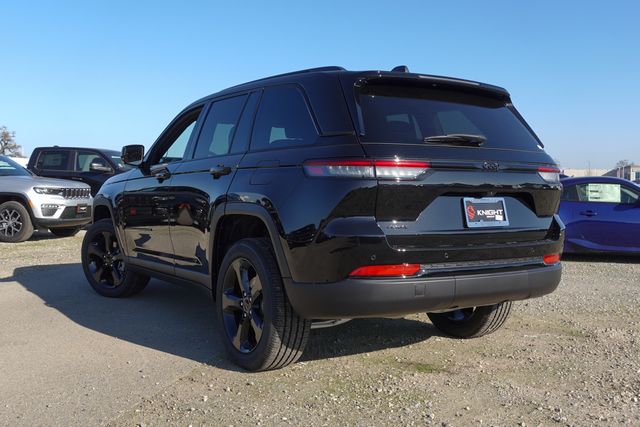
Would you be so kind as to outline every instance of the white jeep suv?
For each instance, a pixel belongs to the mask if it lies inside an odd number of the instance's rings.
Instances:
[[[4,156],[0,156],[0,242],[21,242],[29,239],[33,233],[35,229],[48,229],[57,236],[63,237],[75,235],[82,227],[91,221],[91,209],[93,201],[90,192],[90,187],[86,184],[78,182],[58,179],[43,178],[34,175],[14,161]]]

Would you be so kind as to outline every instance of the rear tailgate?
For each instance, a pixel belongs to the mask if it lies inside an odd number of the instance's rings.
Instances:
[[[447,82],[443,84],[404,77],[400,79],[380,78],[355,80],[355,85],[344,81],[347,97],[351,90],[353,113],[367,157],[377,160],[425,161],[430,165],[425,172],[414,178],[379,179],[375,216],[390,245],[396,249],[417,250],[428,248],[476,248],[543,240],[558,235],[553,217],[558,207],[561,187],[557,179],[554,162],[544,151],[540,142],[511,104],[505,91],[484,88],[480,89]],[[481,136],[485,141],[480,144],[424,142],[426,137],[459,134]],[[478,222],[477,213],[500,214]]]

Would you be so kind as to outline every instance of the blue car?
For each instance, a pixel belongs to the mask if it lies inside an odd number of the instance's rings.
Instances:
[[[640,186],[623,179],[611,177],[581,177],[564,179],[562,183],[564,187],[560,205],[559,214],[566,226],[564,253],[590,252],[640,253]]]

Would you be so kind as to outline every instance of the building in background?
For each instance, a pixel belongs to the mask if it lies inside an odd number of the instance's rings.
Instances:
[[[625,179],[636,182],[640,182],[640,165],[635,164],[631,164],[622,167],[618,167],[611,170],[605,173],[604,172],[604,176],[608,176],[617,177]]]
[[[562,170],[563,174],[569,177],[574,177],[597,176],[601,176],[608,172],[608,169],[588,168],[582,168],[584,169],[576,168],[566,168]]]

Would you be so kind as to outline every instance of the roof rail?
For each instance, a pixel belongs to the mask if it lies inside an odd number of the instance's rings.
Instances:
[[[251,81],[246,83],[251,83],[276,78],[289,76],[294,75],[314,72],[335,71],[346,71],[345,68],[338,66],[326,66],[322,67],[319,67],[300,70],[281,74],[266,77]]]
[[[267,77],[263,79],[268,79],[287,76],[293,75],[313,72],[334,71],[345,71],[345,68],[338,66],[326,66],[322,67],[319,67],[306,69],[285,73]],[[262,78],[258,80],[263,80]]]

